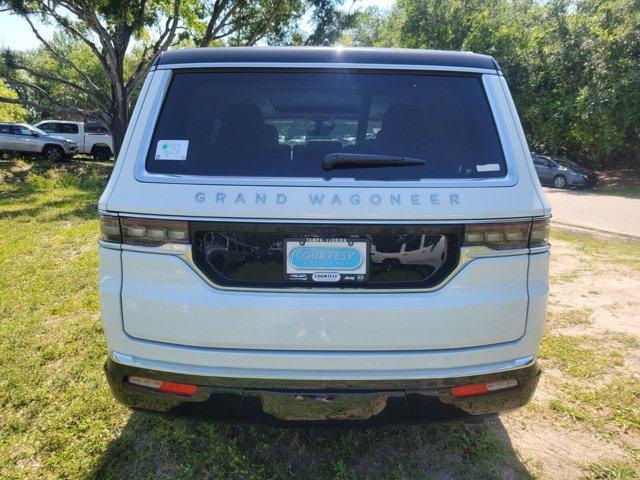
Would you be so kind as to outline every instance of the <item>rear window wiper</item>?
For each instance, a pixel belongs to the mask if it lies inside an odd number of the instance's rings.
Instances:
[[[324,156],[323,161],[323,168],[328,171],[337,165],[376,166],[395,166],[424,165],[426,160],[422,159],[400,156],[368,154],[354,153],[329,153]]]

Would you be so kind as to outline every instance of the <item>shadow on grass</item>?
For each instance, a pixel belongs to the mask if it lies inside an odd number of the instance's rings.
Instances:
[[[492,478],[533,479],[510,444],[509,437],[500,420],[491,418],[489,424],[473,424],[453,423],[368,429],[283,429],[270,427],[221,425],[163,418],[141,413],[133,413],[118,437],[113,440],[88,478],[92,479],[147,478],[167,479],[180,478],[300,478],[335,479],[373,478],[380,479],[415,478],[488,479]]]
[[[1,194],[4,201],[0,209],[0,218],[10,219],[24,217],[41,221],[62,221],[77,218],[88,221],[97,217],[97,199],[105,187],[110,169],[109,165],[83,161],[71,161],[58,164],[13,159],[0,161],[0,182],[2,186]]]
[[[587,193],[589,193],[593,195],[600,196],[604,195],[621,197],[625,198],[634,199],[640,199],[640,187],[618,188],[614,188],[598,187]]]
[[[0,217],[4,219],[14,219],[26,217],[40,221],[63,221],[75,218],[83,220],[88,220],[97,219],[98,215],[97,211],[96,196],[90,192],[80,192],[69,195],[66,195],[64,199],[41,202],[35,206],[32,205],[37,193],[32,194],[16,195],[12,198],[20,198],[19,207],[1,211]]]

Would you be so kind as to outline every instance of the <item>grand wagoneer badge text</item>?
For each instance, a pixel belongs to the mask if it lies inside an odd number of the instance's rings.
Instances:
[[[336,194],[310,193],[306,195],[307,203],[311,206],[317,206],[370,205],[374,206],[383,205],[413,206],[438,205],[460,205],[460,196],[456,193],[443,194],[437,193],[426,194],[422,193],[366,193],[342,193]],[[210,202],[221,205],[246,205],[250,204],[259,205],[286,205],[289,199],[286,193],[242,192],[231,193],[223,192],[217,192],[210,194],[199,192],[194,195],[197,203]]]

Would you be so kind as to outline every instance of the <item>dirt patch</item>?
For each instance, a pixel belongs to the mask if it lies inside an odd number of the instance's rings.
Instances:
[[[637,170],[627,169],[622,169],[620,170],[598,171],[599,187],[604,188],[613,189],[640,188],[640,174]]]
[[[624,376],[640,376],[640,271],[623,264],[608,262],[606,256],[587,252],[574,242],[553,240],[550,270],[551,284],[546,335],[564,335],[580,339],[588,337],[589,341],[585,348],[595,348],[597,352],[615,351],[623,359],[623,363],[611,361],[604,371],[591,378],[575,378],[553,360],[541,360],[543,374],[531,405],[523,409],[501,415],[500,419],[507,434],[505,441],[510,442],[528,468],[545,478],[562,479],[593,478],[586,467],[596,465],[639,464],[638,449],[640,435],[635,427],[623,433],[612,419],[596,407],[585,412],[569,393],[573,386],[585,389],[600,387]],[[610,476],[605,478],[634,478]],[[493,428],[495,423],[487,422]]]
[[[640,274],[634,269],[621,265],[613,265],[604,260],[581,252],[568,242],[554,241],[552,249],[552,260],[550,272],[552,282],[549,300],[549,311],[551,317],[570,310],[577,311],[590,311],[591,324],[580,323],[569,326],[561,332],[579,335],[609,332],[618,332],[632,335],[640,339],[640,317],[638,313],[640,305]]]
[[[585,463],[603,463],[611,459],[629,459],[629,455],[618,446],[597,438],[592,433],[576,430],[570,430],[539,421],[537,417],[525,418],[520,414],[502,414],[501,420],[508,433],[512,446],[521,453],[524,461],[541,470],[547,476],[554,479],[569,478],[577,478],[582,475]]]

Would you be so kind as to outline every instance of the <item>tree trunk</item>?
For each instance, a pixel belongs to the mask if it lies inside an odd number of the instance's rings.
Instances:
[[[118,155],[123,142],[129,119],[126,110],[126,105],[114,105],[113,112],[110,123],[110,128],[113,140],[114,150],[114,159]]]
[[[126,94],[126,90],[120,69],[115,72],[113,84],[111,88],[112,92],[111,119],[110,125],[112,133],[114,148],[114,158],[117,157],[123,142],[129,119],[129,111],[128,98]]]

